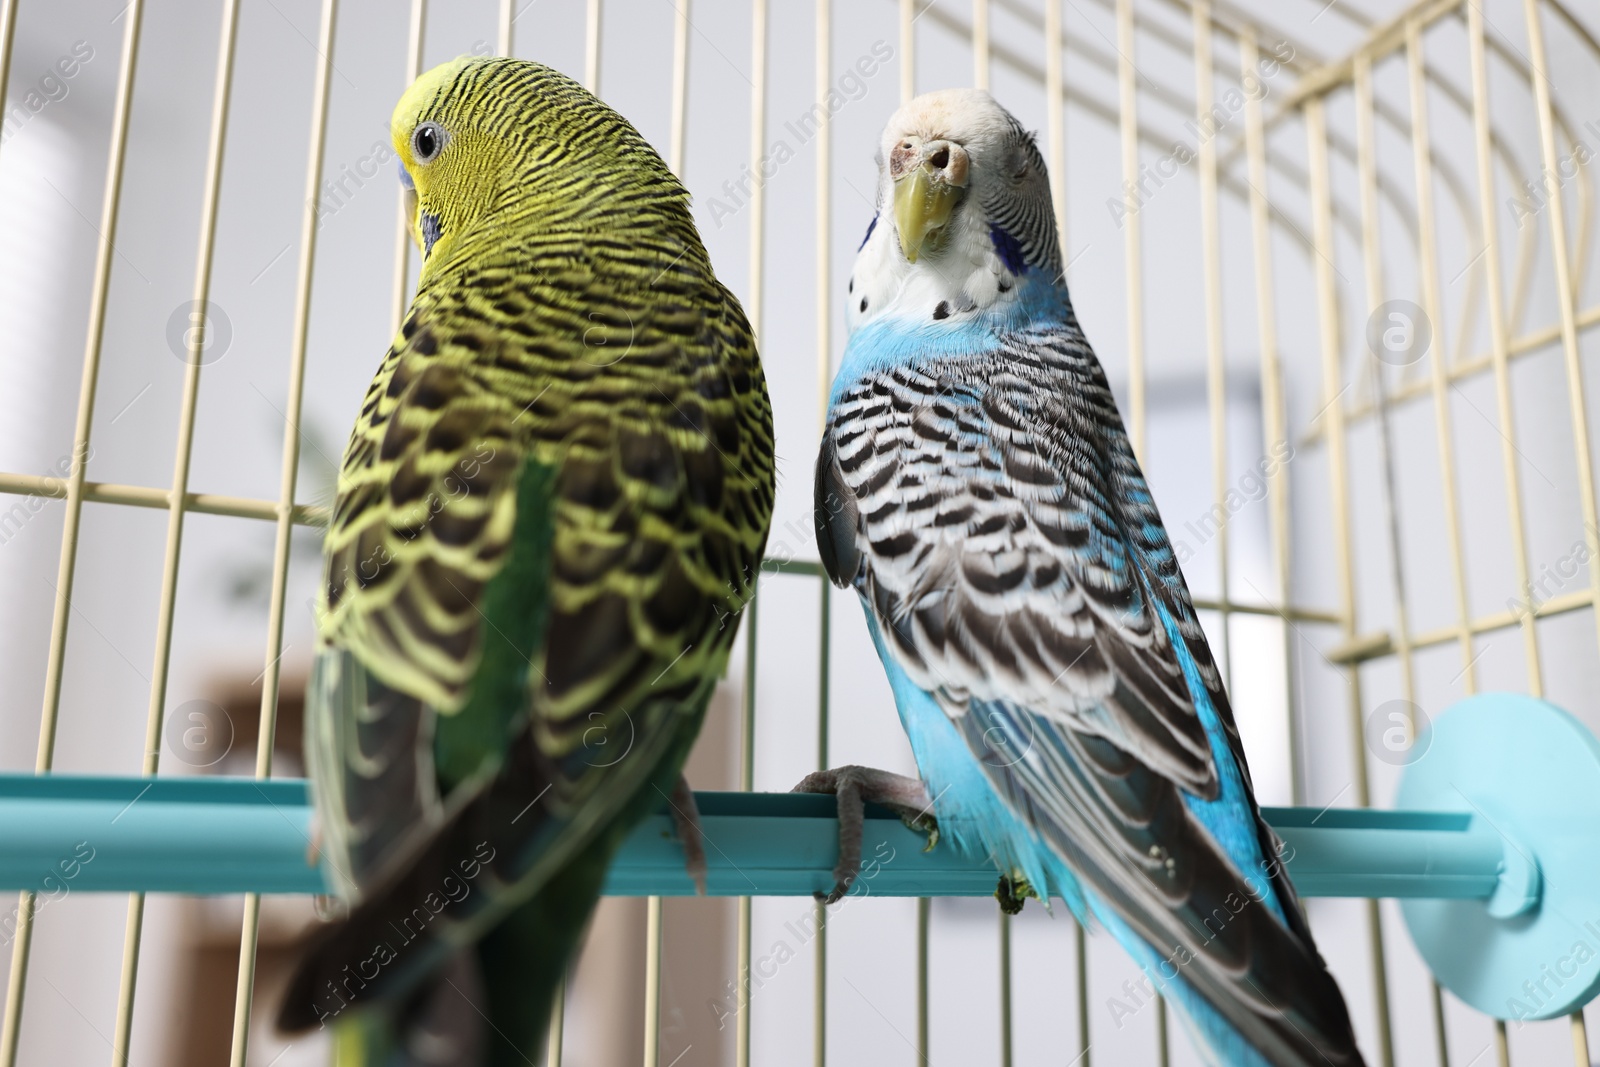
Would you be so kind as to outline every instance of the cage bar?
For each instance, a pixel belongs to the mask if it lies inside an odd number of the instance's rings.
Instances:
[[[255,769],[255,779],[264,780],[271,776],[276,729],[288,571],[299,460],[300,422],[317,241],[321,173],[323,169],[338,1],[324,0],[319,29],[318,54],[306,178],[306,209],[302,221],[296,297],[289,360],[284,436],[281,460],[268,621]],[[260,910],[259,895],[248,894],[240,941],[239,981],[233,1035],[232,1067],[242,1067],[248,1044],[250,991],[253,983]]]
[[[1360,189],[1362,226],[1361,237],[1368,315],[1376,314],[1383,301],[1384,288],[1382,267],[1380,206],[1377,193],[1376,136],[1371,61],[1365,56],[1357,56],[1353,65],[1353,85],[1356,105],[1358,178]],[[1410,703],[1416,696],[1407,602],[1399,532],[1399,511],[1394,478],[1391,421],[1383,366],[1374,359],[1366,362],[1377,398],[1386,524],[1390,553],[1390,568],[1398,642],[1396,653],[1403,699]],[[1383,975],[1383,985],[1376,999],[1382,1048],[1393,1050],[1393,1028],[1387,988],[1387,948],[1380,940],[1376,942],[1374,971]],[[1443,1017],[1437,982],[1431,982],[1436,1033],[1443,1038]],[[1448,1045],[1439,1040],[1440,1066],[1449,1067]],[[1415,725],[1407,715],[1408,740],[1414,740]],[[1387,1054],[1386,1067],[1392,1063],[1392,1052]]]
[[[71,468],[65,488],[66,504],[46,672],[44,704],[35,767],[40,775],[52,770],[55,741],[83,500],[83,489],[100,363],[122,179],[143,10],[142,0],[131,0],[126,12],[100,226],[78,403]],[[34,918],[34,893],[25,890],[19,898],[17,932],[15,936],[3,1026],[0,1030],[0,1067],[13,1067],[16,1059]],[[7,58],[13,41],[15,7],[7,8]]]
[[[410,272],[410,255],[412,246],[411,221],[407,214],[408,190],[402,186],[396,189],[396,222],[393,253],[392,308],[390,319],[393,329],[399,331],[411,298]],[[404,84],[409,85],[420,75],[427,15],[427,0],[411,0],[409,12],[407,46],[404,70]],[[504,30],[509,40],[510,22],[505,21]]]

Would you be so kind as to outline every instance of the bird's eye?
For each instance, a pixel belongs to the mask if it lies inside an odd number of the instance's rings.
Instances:
[[[413,155],[417,163],[428,163],[438,156],[447,138],[444,129],[434,122],[425,122],[418,125],[411,136]]]

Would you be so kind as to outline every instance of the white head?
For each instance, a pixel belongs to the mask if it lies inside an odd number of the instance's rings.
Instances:
[[[851,328],[882,313],[918,319],[960,318],[1015,298],[1022,279],[1059,282],[1060,257],[1046,167],[1031,135],[984,90],[954,89],[923,94],[898,110],[886,124],[879,151],[878,215],[860,250],[851,276],[848,320]]]

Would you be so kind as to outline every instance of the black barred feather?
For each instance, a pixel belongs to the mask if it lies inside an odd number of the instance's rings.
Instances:
[[[1210,744],[1160,612],[1173,618],[1220,721],[1248,792],[1249,772],[1225,690],[1152,496],[1130,446],[1103,370],[1069,314],[1068,322],[997,331],[992,349],[953,358],[932,354],[865,374],[834,397],[817,469],[817,533],[824,564],[837,585],[858,589],[898,665],[943,707],[1004,802],[1143,939],[1166,955],[1181,944],[1193,958],[1183,975],[1274,1063],[1359,1065],[1343,999],[1319,955],[1281,862],[1262,872],[1283,907],[1287,927],[1264,907],[1246,907],[1213,934],[1208,921],[1224,899],[1255,899],[1259,885],[1237,869],[1184,802],[1184,794],[1213,800],[1221,790]],[[1278,841],[1256,812],[1262,855],[1279,856]]]
[[[1135,463],[1104,375],[1086,344],[1049,329],[1019,332],[1007,345],[969,359],[916,362],[871,375],[834,399],[818,471],[818,499],[841,502],[819,508],[819,515],[836,514],[818,539],[836,560],[856,560],[848,570],[830,569],[840,583],[860,582],[870,593],[905,668],[931,691],[947,693],[954,709],[974,699],[1026,696],[1029,707],[1125,746],[1196,796],[1215,797],[1217,784],[1209,746],[1166,631],[1145,604],[1137,573],[1148,561],[1160,575],[1156,593],[1179,624],[1214,699],[1226,698],[1152,499]],[[1094,440],[1121,441],[1108,456],[1087,445]],[[1138,559],[1123,543],[1121,527],[1131,531]],[[870,554],[870,574],[857,574]]]
[[[420,714],[412,731],[424,766],[446,793],[443,805],[365,798],[389,823],[361,838],[389,842],[350,919],[325,933],[292,984],[280,1021],[301,1030],[354,1004],[401,1001],[464,948],[498,929],[521,949],[484,944],[483,959],[525,958],[530,939],[558,913],[581,928],[616,844],[675,782],[758,576],[774,495],[772,415],[750,328],[736,300],[714,277],[680,184],[630,124],[571,80],[537,63],[464,59],[424,75],[397,106],[393,130],[431,240],[417,294],[368,391],[344,458],[325,548],[327,568],[318,627],[330,658],[359,665],[370,691]],[[348,967],[369,959],[445,880],[471,870],[474,891],[440,911],[376,978],[351,984]],[[552,929],[520,989],[549,992],[577,941]],[[320,819],[348,820],[355,807],[325,805],[326,784],[351,780],[331,751],[313,758]],[[445,136],[437,157],[419,163],[407,140],[420,123],[436,124]],[[308,714],[341,717],[354,702],[329,692]],[[323,832],[348,854],[349,827]]]

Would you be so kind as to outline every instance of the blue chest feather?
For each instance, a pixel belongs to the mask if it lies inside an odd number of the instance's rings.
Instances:
[[[942,836],[958,849],[972,855],[989,856],[1000,870],[1020,872],[1042,897],[1061,898],[1081,921],[1087,918],[1085,899],[1076,879],[1027,826],[1014,815],[987,780],[983,768],[936,700],[909,678],[887,650],[871,610],[863,603],[869,629],[891,686],[898,711],[921,776],[929,790]]]
[[[899,314],[888,311],[863,323],[850,335],[830,397],[835,400],[866,375],[917,362],[957,359],[991,353],[1004,346],[1008,338],[1026,330],[1045,333],[1054,327],[1066,331],[1071,312],[1065,289],[1042,276],[1041,272],[1029,271],[1012,292],[991,308],[935,320],[928,314]]]

